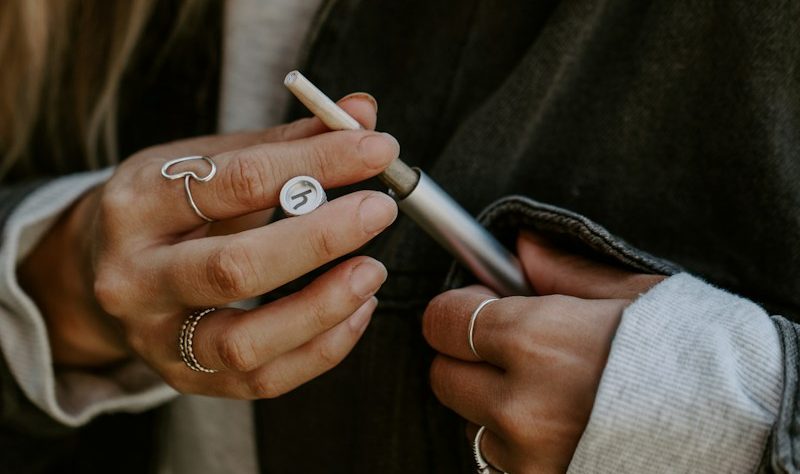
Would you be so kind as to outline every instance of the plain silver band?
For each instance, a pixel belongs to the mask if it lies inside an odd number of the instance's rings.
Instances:
[[[500,299],[495,297],[491,297],[481,302],[473,312],[469,323],[468,332],[468,341],[470,349],[477,359],[483,360],[476,350],[474,343],[474,332],[476,320],[480,312],[489,304]]]
[[[215,373],[219,371],[207,368],[201,365],[194,354],[193,349],[193,341],[195,330],[200,320],[206,315],[216,311],[216,308],[209,308],[196,311],[189,315],[182,325],[179,336],[179,349],[181,358],[187,367],[194,371],[206,373]]]
[[[197,215],[207,222],[214,222],[214,220],[208,217],[203,213],[199,209],[194,200],[190,189],[190,185],[191,175],[186,175],[184,182],[184,186],[189,204]]]
[[[493,470],[507,474],[503,471],[501,471],[488,463],[483,456],[481,451],[480,444],[486,429],[485,426],[481,426],[478,431],[473,442],[473,452],[477,467],[477,474],[491,474]]]

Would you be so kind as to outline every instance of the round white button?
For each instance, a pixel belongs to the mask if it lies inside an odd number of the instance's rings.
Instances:
[[[290,216],[297,216],[309,213],[311,212],[327,201],[326,194],[320,183],[314,178],[307,176],[298,176],[289,180],[282,188],[280,194],[280,200],[281,206],[285,213]]]

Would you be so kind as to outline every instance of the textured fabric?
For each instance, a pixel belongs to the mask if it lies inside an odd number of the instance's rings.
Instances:
[[[774,428],[771,442],[772,446],[772,452],[769,460],[771,469],[777,473],[791,473],[800,472],[800,364],[800,326],[776,315],[773,319],[778,330],[784,355],[784,388],[780,412]]]
[[[19,203],[31,193],[49,181],[42,179],[7,186],[3,186],[0,190],[0,222],[6,222],[14,209],[19,205]]]
[[[12,213],[4,227],[3,244],[0,254],[0,301],[3,311],[0,320],[0,346],[13,375],[28,398],[57,421],[68,426],[79,426],[100,413],[122,409],[141,411],[175,397],[175,392],[164,384],[159,377],[141,362],[134,362],[114,369],[112,373],[100,375],[83,371],[62,370],[57,378],[53,368],[45,323],[37,307],[21,289],[16,279],[16,266],[47,231],[66,207],[92,187],[106,180],[111,175],[111,169],[59,178],[31,193]]]
[[[219,132],[228,132],[268,127],[281,123],[291,95],[283,85],[283,79],[289,71],[298,67],[297,60],[309,23],[322,0],[231,0],[226,5],[224,50],[219,118]]]
[[[714,285],[757,302],[770,313],[800,321],[800,197],[798,76],[800,17],[798,2],[678,2],[661,0],[505,2],[438,0],[340,0],[328,2],[308,48],[306,74],[332,98],[358,89],[373,92],[380,104],[378,127],[398,137],[405,162],[420,166],[473,214],[506,195],[523,195],[585,216],[637,248],[670,261]],[[437,403],[426,382],[431,353],[420,336],[418,317],[431,297],[441,290],[452,259],[404,216],[364,250],[387,264],[390,277],[378,295],[381,303],[365,336],[348,359],[336,369],[280,399],[258,402],[259,427],[280,426],[260,431],[263,472],[301,471],[376,472],[466,472],[473,468],[467,443],[463,442],[463,421]],[[272,295],[276,297],[301,286],[305,280]],[[628,453],[619,450],[612,452],[622,461]],[[293,115],[308,115],[299,105]]]
[[[252,409],[250,402],[246,401],[187,395],[181,397],[170,403],[160,421],[158,436],[158,442],[161,454],[158,463],[157,474],[184,474],[191,473],[214,474],[253,474],[258,472]]]
[[[669,472],[755,472],[759,466],[780,405],[783,386],[783,356],[775,328],[766,313],[751,302],[718,289],[686,274],[679,274],[660,283],[626,309],[615,337],[589,422],[570,466],[570,472],[624,473]]]

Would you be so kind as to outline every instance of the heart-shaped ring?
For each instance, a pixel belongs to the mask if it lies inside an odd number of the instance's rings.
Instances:
[[[187,156],[168,161],[161,167],[161,173],[164,178],[171,180],[184,179],[184,187],[188,201],[193,210],[199,217],[208,222],[213,222],[213,220],[205,215],[197,206],[193,198],[190,187],[190,181],[193,179],[199,182],[208,182],[215,176],[217,169],[216,164],[207,156]],[[195,160],[202,160],[207,162],[211,168],[207,175],[203,177],[199,177],[195,172],[190,170],[177,173],[169,173],[169,168],[173,165],[180,163]]]
[[[186,177],[190,177],[200,182],[206,182],[211,180],[214,176],[216,174],[217,168],[214,162],[207,156],[187,156],[168,161],[162,166],[161,171],[162,176],[171,180],[180,179]],[[211,169],[205,177],[199,177],[195,172],[190,170],[181,172],[174,174],[168,172],[169,168],[173,165],[184,162],[193,161],[195,160],[201,160],[205,161],[210,165]]]

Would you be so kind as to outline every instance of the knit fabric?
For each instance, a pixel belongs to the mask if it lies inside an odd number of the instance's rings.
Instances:
[[[101,375],[83,371],[60,370],[57,378],[54,372],[44,319],[33,301],[20,287],[16,277],[16,266],[50,228],[61,213],[90,188],[108,179],[112,172],[108,170],[76,174],[57,179],[41,187],[27,196],[13,212],[6,223],[3,234],[3,245],[0,251],[0,303],[0,347],[12,373],[27,397],[54,419],[67,426],[80,426],[101,413],[120,410],[135,412],[144,410],[175,397],[175,392],[164,384],[159,377],[141,362],[131,362]]]
[[[756,472],[780,406],[783,384],[783,358],[777,332],[766,313],[751,302],[716,288],[688,274],[678,274],[660,283],[626,309],[617,332],[589,422],[570,466],[570,472],[621,473]]]

